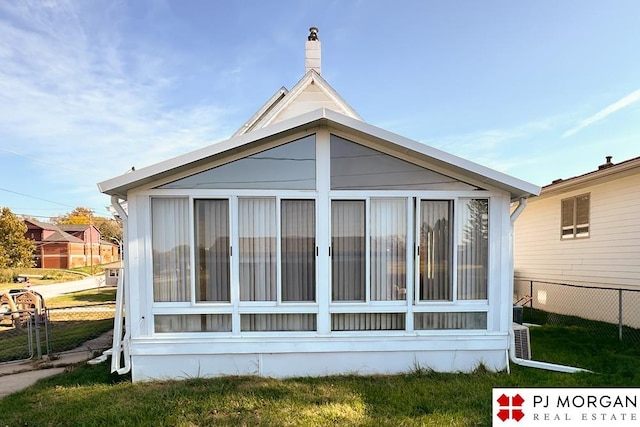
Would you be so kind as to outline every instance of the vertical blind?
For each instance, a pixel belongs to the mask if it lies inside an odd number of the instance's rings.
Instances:
[[[315,301],[316,250],[315,233],[315,200],[281,200],[281,277],[282,285],[281,294],[282,301]]]
[[[458,284],[457,297],[462,300],[477,299],[487,299],[488,267],[488,200],[484,199],[460,199],[461,219],[458,224]]]
[[[370,203],[370,283],[371,289],[370,294],[371,300],[402,300],[406,298],[406,199],[390,199],[372,199]]]
[[[365,271],[366,267],[365,222],[365,200],[333,200],[331,204],[331,216],[332,256],[331,260],[332,272],[332,301],[365,301],[366,295],[365,289],[366,283]]]
[[[230,302],[230,264],[229,241],[229,202],[225,199],[219,200],[195,200],[195,235],[196,257],[195,262],[196,268],[196,301],[211,301]]]
[[[276,202],[274,198],[239,198],[238,204],[239,256],[239,267],[240,297],[241,301],[277,301],[277,266],[276,235]]]
[[[452,230],[450,226],[453,205],[451,201],[427,200],[420,200],[420,220],[419,224],[420,240],[419,300],[453,300],[452,289],[453,285],[451,268],[452,248]]]
[[[153,284],[154,301],[162,302],[167,301],[190,301],[190,240],[189,236],[188,199],[184,198],[153,198],[151,201],[152,221]]]
[[[237,206],[238,254],[238,280],[240,301],[278,301],[279,294],[282,302],[316,302],[316,200],[282,199],[279,206],[277,197],[239,197]],[[364,200],[331,200],[331,300],[356,302],[406,300],[407,267],[406,250],[407,228],[407,199],[400,197],[373,197],[368,203]],[[454,247],[457,252],[457,300],[487,299],[489,261],[488,230],[488,199],[460,198],[456,225],[457,245],[453,240],[453,200],[420,200],[417,219],[419,236],[419,279],[418,298],[423,301],[451,301],[454,297],[452,264]],[[154,302],[187,302],[191,300],[190,269],[189,198],[151,198]],[[230,234],[230,203],[228,199],[196,199],[194,203],[195,268],[195,301],[230,302],[231,271]],[[336,330],[395,329],[404,322],[394,313],[365,316],[354,313],[332,317]],[[247,330],[308,330],[315,327],[313,316],[252,316]],[[162,330],[199,330],[226,330],[227,320],[218,325],[219,318],[187,317],[163,318]],[[424,328],[465,328],[467,314],[428,318],[420,318]]]

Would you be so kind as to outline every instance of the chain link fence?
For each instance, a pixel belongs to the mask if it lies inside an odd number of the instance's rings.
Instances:
[[[11,311],[5,310],[0,312],[0,362],[15,361],[40,358],[47,355],[53,358],[58,353],[72,350],[112,329],[115,312],[115,303],[98,303],[82,305],[42,309],[41,311],[25,310]]]
[[[514,303],[523,306],[523,321],[538,324],[544,324],[556,326],[576,326],[586,328],[602,336],[615,337],[621,341],[640,344],[640,290],[626,289],[602,286],[591,286],[543,281],[519,278],[514,278]]]

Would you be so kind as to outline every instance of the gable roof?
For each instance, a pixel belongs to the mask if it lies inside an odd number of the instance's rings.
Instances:
[[[44,242],[60,242],[77,243],[84,244],[84,241],[79,238],[60,230],[59,230],[41,240]]]
[[[234,133],[234,137],[259,129],[289,118],[321,108],[327,108],[338,112],[355,119],[362,120],[358,113],[344,100],[332,86],[315,71],[311,68],[294,86],[289,92],[284,86],[278,91],[239,129]]]
[[[634,174],[640,174],[640,157],[636,157],[628,160],[617,163],[611,163],[611,157],[607,157],[607,162],[599,166],[597,170],[591,171],[584,174],[564,179],[558,179],[547,185],[542,188],[541,195],[556,193],[560,192],[569,191],[595,183],[597,181],[608,179],[614,179]]]
[[[95,226],[88,224],[60,224],[58,227],[62,230],[68,232],[83,232],[87,230],[88,228],[92,228],[97,229]]]
[[[326,127],[350,133],[371,140],[393,152],[407,154],[428,162],[436,172],[449,172],[464,176],[482,185],[498,188],[508,192],[513,200],[538,194],[540,190],[538,186],[442,151],[369,124],[359,119],[353,118],[326,108],[321,108],[263,127],[258,127],[249,132],[180,156],[98,183],[98,187],[101,192],[126,200],[128,191],[180,173],[184,173],[192,169],[206,166],[214,156],[230,154],[244,146],[263,143],[315,127]]]
[[[58,231],[59,229],[57,225],[52,223],[44,222],[39,221],[31,219],[24,219],[25,223],[34,225],[37,229],[38,228],[45,230],[51,230]]]
[[[25,223],[33,225],[41,229],[45,230],[54,231],[52,234],[42,239],[42,241],[47,242],[59,242],[80,243],[84,243],[82,240],[62,230],[61,226],[52,223],[42,222],[35,220],[25,219]]]

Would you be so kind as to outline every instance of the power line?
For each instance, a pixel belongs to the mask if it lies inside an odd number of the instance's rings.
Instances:
[[[7,152],[11,154],[25,158],[29,160],[30,160],[42,163],[64,169],[74,172],[78,172],[78,170],[69,168],[63,165],[58,164],[40,159],[32,157],[16,152],[0,147],[0,150]]]
[[[51,203],[62,206],[71,208],[75,209],[79,206],[73,206],[66,204],[34,196],[15,191],[6,189],[0,187],[0,190],[19,195]],[[96,212],[106,213],[107,215],[111,215],[111,213],[104,209],[97,209],[89,208],[91,211]],[[34,208],[34,210],[46,210],[53,209],[55,208]],[[25,216],[42,217],[46,216],[30,215]],[[29,208],[19,208],[22,209],[31,209]],[[51,215],[46,217],[52,217]]]
[[[3,188],[0,187],[0,190],[3,191],[35,199],[63,206],[72,208],[72,209],[76,207],[72,206],[65,204],[45,199],[34,196],[28,195],[23,193],[10,190]]]

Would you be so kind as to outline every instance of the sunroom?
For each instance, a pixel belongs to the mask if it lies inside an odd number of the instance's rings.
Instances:
[[[135,379],[207,375],[256,373],[269,376],[316,375],[357,371],[363,373],[406,371],[416,364],[439,370],[473,370],[480,362],[492,369],[503,369],[507,362],[511,272],[509,202],[536,192],[535,186],[326,109],[320,109],[101,184],[102,191],[128,203],[128,262],[127,315],[130,320],[129,346]]]

